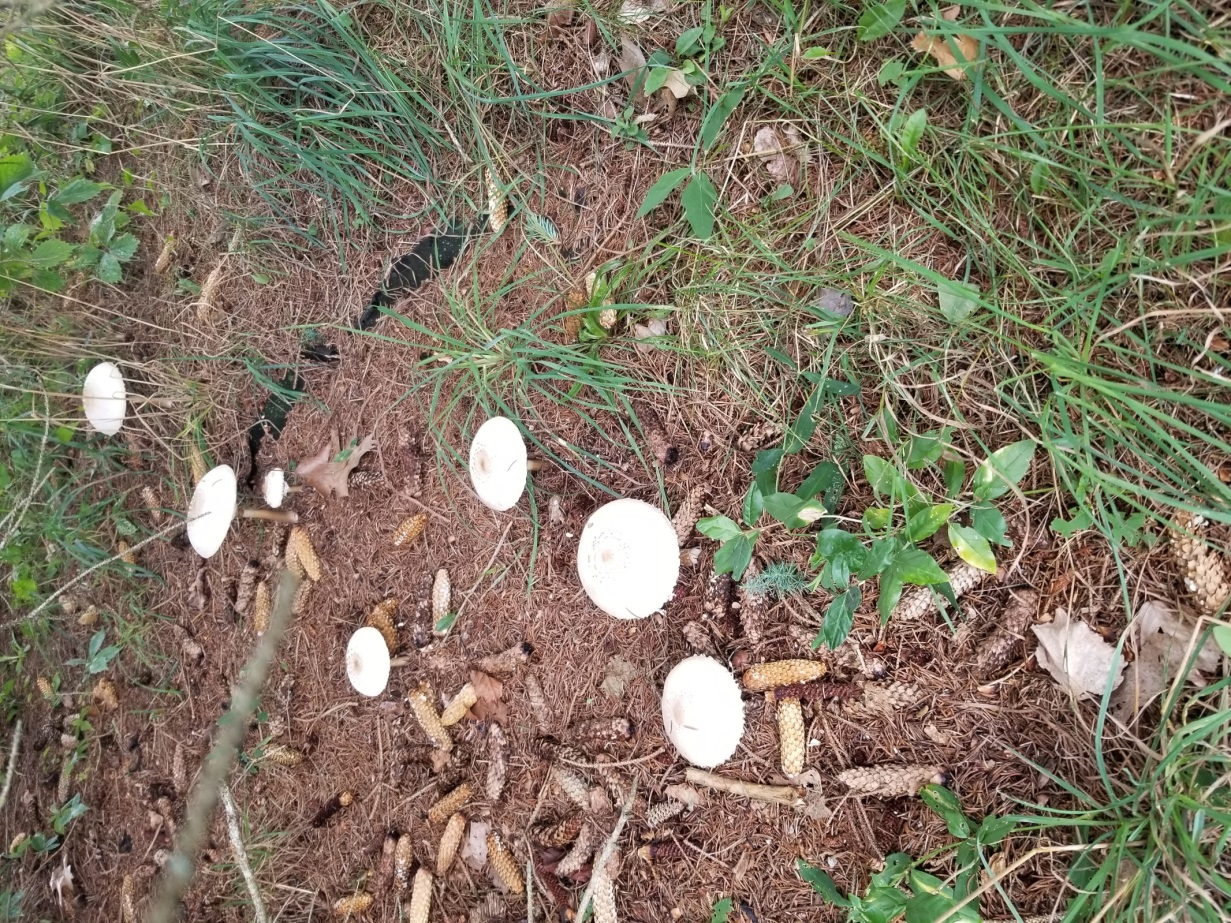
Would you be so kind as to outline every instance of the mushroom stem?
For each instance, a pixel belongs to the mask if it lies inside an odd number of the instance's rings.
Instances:
[[[297,512],[286,510],[258,509],[244,509],[239,513],[243,518],[282,523],[297,523],[299,519]]]
[[[135,404],[149,404],[159,407],[168,408],[173,407],[182,402],[180,398],[147,396],[136,394],[129,394],[128,397],[131,402]]]
[[[537,472],[543,469],[544,465],[544,461],[537,459],[527,460],[527,470],[530,472]]]

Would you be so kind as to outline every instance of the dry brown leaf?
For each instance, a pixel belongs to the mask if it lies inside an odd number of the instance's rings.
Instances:
[[[666,11],[666,0],[623,0],[619,16],[620,21],[629,24],[639,24],[645,22],[654,15]]]
[[[1125,632],[1134,644],[1137,657],[1126,669],[1123,682],[1111,697],[1111,710],[1122,720],[1131,721],[1173,682],[1186,661],[1189,645],[1196,626],[1187,623],[1169,607],[1160,602],[1151,601],[1142,605]],[[1199,686],[1206,684],[1202,672],[1212,672],[1217,669],[1220,658],[1219,648],[1212,638],[1197,652],[1186,679]]]
[[[374,432],[367,435],[351,450],[344,462],[335,460],[341,452],[338,430],[334,428],[331,432],[329,443],[316,456],[300,461],[295,471],[302,481],[328,498],[334,493],[340,498],[348,497],[348,476],[366,454],[375,447]]]
[[[631,93],[635,93],[638,98],[644,94],[639,89],[638,84],[643,82],[647,62],[643,52],[637,44],[628,38],[621,38],[620,69],[626,72],[625,79]]]
[[[919,53],[929,55],[934,58],[938,65],[945,69],[944,72],[954,80],[961,81],[966,79],[966,71],[978,58],[979,47],[976,39],[966,34],[948,35],[933,35],[922,31],[911,41],[911,47]]]
[[[681,99],[692,93],[694,88],[688,81],[686,76],[682,70],[672,68],[669,71],[666,79],[663,85],[663,89],[669,91],[676,100]]]
[[[622,698],[629,682],[637,676],[637,671],[633,664],[621,657],[611,657],[608,662],[605,676],[600,686],[601,691],[613,699],[618,700]]]
[[[952,22],[957,20],[957,19],[960,14],[960,6],[955,4],[945,8],[941,12],[942,19]]]
[[[471,708],[471,714],[478,720],[492,720],[504,724],[508,723],[508,705],[502,700],[504,683],[488,674],[473,669],[470,673],[470,682],[477,696],[477,701]]]
[[[753,143],[754,152],[761,157],[770,176],[779,182],[794,185],[798,179],[801,162],[802,141],[794,127],[787,125],[782,132],[772,126],[764,126],[757,131]]]
[[[1032,626],[1039,643],[1035,656],[1040,666],[1050,673],[1060,686],[1070,691],[1075,697],[1100,698],[1107,687],[1108,679],[1114,674],[1111,685],[1114,690],[1121,683],[1124,663],[1114,648],[1082,621],[1072,621],[1067,610],[1057,609],[1053,622]]]

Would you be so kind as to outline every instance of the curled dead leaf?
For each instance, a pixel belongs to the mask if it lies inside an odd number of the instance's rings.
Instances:
[[[340,498],[348,497],[348,478],[350,473],[359,463],[363,457],[375,447],[374,432],[368,434],[349,451],[344,459],[338,460],[342,452],[338,432],[335,427],[331,432],[329,443],[313,457],[300,461],[295,472],[303,482],[328,498],[334,493]]]
[[[488,674],[473,669],[470,673],[470,681],[478,699],[469,711],[478,720],[493,720],[500,723],[508,723],[508,706],[502,699],[503,693],[503,682]]]
[[[1172,683],[1176,680],[1187,661],[1188,650],[1197,628],[1161,602],[1150,601],[1143,604],[1124,633],[1133,643],[1137,658],[1125,670],[1123,683],[1113,693],[1110,704],[1112,712],[1122,720],[1131,721]],[[1184,680],[1199,686],[1205,686],[1203,672],[1212,673],[1217,670],[1221,652],[1212,637],[1202,648],[1196,650]]]
[[[625,37],[621,39],[620,68],[626,72],[625,79],[630,91],[638,97],[643,95],[638,85],[643,83],[647,62],[644,54],[637,43]]]
[[[781,131],[773,126],[763,126],[756,133],[753,143],[754,152],[761,158],[770,176],[779,182],[793,185],[797,182],[803,158],[804,145],[795,127],[787,124]]]
[[[949,77],[960,82],[966,79],[968,69],[978,60],[979,46],[977,40],[966,34],[946,35],[936,35],[921,31],[911,42],[911,47],[919,53],[930,55]]]
[[[1072,621],[1067,610],[1060,608],[1051,623],[1033,626],[1033,631],[1039,642],[1036,652],[1037,661],[1059,684],[1077,698],[1087,697],[1098,698],[1102,696],[1110,679],[1113,690],[1122,682],[1124,665],[1123,659],[1114,648],[1082,621]]]

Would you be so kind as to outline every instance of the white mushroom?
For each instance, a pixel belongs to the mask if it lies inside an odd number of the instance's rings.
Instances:
[[[266,503],[272,508],[276,509],[280,507],[288,495],[300,491],[301,487],[287,485],[285,473],[282,469],[274,468],[267,472],[263,480],[263,495]]]
[[[195,488],[187,513],[187,533],[190,544],[203,558],[212,557],[220,549],[235,516],[237,507],[237,477],[230,465],[220,465],[208,471]],[[252,510],[241,510],[242,517],[281,522],[298,522],[298,515],[292,511]]]
[[[679,575],[680,559],[676,536],[671,521],[657,508],[639,500],[626,498],[610,502],[596,510],[585,523],[579,541],[577,562],[579,577],[583,587],[594,604],[609,615],[623,619],[644,618],[661,608],[671,597]]]
[[[122,427],[127,407],[127,396],[126,385],[118,367],[112,362],[101,362],[93,367],[86,377],[83,387],[83,408],[87,420],[94,429],[108,436],[115,435]]]
[[[472,441],[469,458],[469,473],[475,492],[484,504],[496,511],[506,511],[518,502],[524,490],[528,467],[526,445],[515,423],[504,417],[493,417],[480,426]]]
[[[735,752],[744,731],[744,707],[739,686],[733,675],[723,664],[708,656],[698,655],[683,660],[672,669],[665,682],[662,699],[662,714],[667,736],[683,758],[700,768],[712,768],[729,759]]]
[[[386,688],[391,666],[391,657],[386,643],[378,628],[366,626],[355,631],[349,641],[346,654],[347,675],[354,689],[362,695],[372,697],[380,695]]]

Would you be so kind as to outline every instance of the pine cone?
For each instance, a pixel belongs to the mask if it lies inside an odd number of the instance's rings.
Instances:
[[[385,640],[391,655],[396,653],[400,645],[398,634],[393,620],[399,605],[397,598],[388,598],[375,606],[367,618],[367,625],[378,629]]]
[[[662,465],[668,467],[673,466],[678,461],[679,455],[678,449],[669,438],[665,427],[656,411],[645,403],[639,403],[635,409],[646,436],[651,455]]]
[[[156,274],[161,275],[167,272],[171,265],[172,258],[176,248],[176,237],[172,234],[166,238],[157,258],[154,265],[154,270]]]
[[[288,539],[286,552],[287,566],[294,571],[292,560],[296,563],[306,577],[314,583],[321,579],[321,571],[320,562],[316,551],[306,530],[298,525],[291,529]]]
[[[686,810],[688,806],[682,802],[673,800],[667,800],[651,806],[646,812],[645,817],[646,826],[651,829],[657,828]]]
[[[137,562],[136,556],[128,542],[121,540],[117,542],[117,552],[122,563],[131,566],[136,566]]]
[[[566,314],[563,318],[562,323],[565,345],[570,345],[576,343],[581,329],[581,316],[578,314]],[[572,301],[572,295],[581,293],[569,292],[569,303],[570,309],[573,308]],[[584,299],[580,304],[584,307]]]
[[[432,805],[427,814],[429,824],[439,824],[462,808],[470,798],[472,794],[472,787],[467,783],[462,783]]]
[[[585,824],[585,815],[581,813],[575,813],[557,822],[542,824],[536,827],[532,833],[533,841],[541,847],[548,849],[561,847],[574,842]]]
[[[324,802],[311,820],[311,827],[318,828],[325,824],[343,808],[348,807],[353,801],[353,793],[349,791],[342,791]]]
[[[645,861],[652,864],[656,861],[665,861],[682,858],[685,853],[681,845],[673,840],[656,840],[644,845],[638,849],[638,856]]]
[[[252,602],[255,588],[258,569],[258,561],[250,560],[244,565],[237,583],[234,605],[234,610],[237,615],[245,616]]]
[[[552,765],[550,772],[552,779],[561,791],[565,795],[584,811],[590,811],[591,805],[589,787],[582,777],[569,768],[557,763]]]
[[[482,658],[474,664],[474,668],[481,672],[493,675],[507,675],[515,672],[522,666],[527,663],[534,650],[533,646],[527,642],[520,642],[510,648],[492,655]]]
[[[189,465],[194,485],[200,482],[208,472],[208,468],[203,454],[195,439],[188,441],[188,446],[187,450]]]
[[[181,743],[177,743],[173,756],[172,765],[172,778],[175,789],[178,794],[185,794],[188,789],[188,781],[184,748]]]
[[[491,830],[487,835],[488,861],[496,876],[508,891],[518,896],[524,895],[525,887],[517,861],[498,833]]]
[[[507,768],[505,756],[505,739],[503,731],[499,724],[493,723],[489,724],[487,736],[489,759],[489,764],[486,782],[486,795],[491,803],[498,803],[505,787],[507,778]]]
[[[538,729],[540,733],[547,733],[550,727],[550,713],[547,706],[546,697],[536,674],[532,671],[528,671],[524,679],[526,692]]]
[[[891,618],[901,620],[915,620],[936,610],[934,590],[930,587],[912,587],[903,595],[892,613]],[[964,562],[960,562],[947,573],[955,598],[960,598],[968,591],[979,585],[989,574]]]
[[[255,635],[260,638],[268,628],[271,611],[271,594],[267,582],[262,581],[255,588],[252,609],[252,625]]]
[[[569,736],[585,743],[602,745],[610,743],[627,743],[632,739],[634,728],[632,722],[626,717],[588,719],[578,722],[570,727]]]
[[[467,919],[467,923],[493,923],[497,920],[504,918],[506,910],[505,903],[497,893],[489,891],[483,903],[473,909]]]
[[[449,702],[440,716],[441,724],[447,727],[457,724],[467,713],[472,706],[477,703],[478,699],[477,693],[471,683],[466,683]]]
[[[267,748],[265,752],[265,758],[271,762],[286,767],[296,767],[303,762],[304,756],[302,752],[294,748],[282,745],[276,745]]]
[[[749,667],[743,675],[743,685],[746,690],[752,692],[764,692],[776,687],[808,682],[824,676],[827,672],[827,665],[823,662],[798,659],[767,662]]]
[[[426,572],[420,575],[419,580],[416,607],[414,621],[411,627],[412,644],[418,649],[424,647],[430,641],[433,624],[431,620],[432,602],[432,592],[434,581],[434,575]]]
[[[624,805],[628,799],[631,788],[631,781],[617,768],[607,764],[611,758],[601,754],[595,761],[595,769],[614,805],[618,808]]]
[[[104,709],[109,711],[117,708],[119,703],[116,689],[112,681],[106,677],[101,677],[97,682],[93,690],[93,699],[101,705]]]
[[[888,798],[916,795],[927,783],[943,784],[946,775],[939,765],[900,765],[884,764],[846,770],[838,774],[837,779],[856,793]]]
[[[36,680],[36,684],[42,697],[46,698],[50,698],[53,694],[54,691],[50,682],[46,677],[39,675]]]
[[[595,870],[592,882],[592,895],[593,917],[594,923],[618,923],[615,889],[609,868],[603,867]],[[616,856],[612,856],[613,863]]]
[[[407,545],[411,543],[423,533],[428,523],[429,518],[427,513],[420,512],[405,519],[394,533],[392,544],[396,547]]]
[[[792,698],[779,700],[776,708],[780,742],[781,766],[784,773],[792,778],[803,771],[806,751],[805,727],[800,700]]]
[[[450,612],[451,600],[451,584],[448,570],[441,567],[436,573],[433,584],[431,601],[432,605],[432,619],[433,631]]]
[[[556,867],[556,874],[563,878],[571,878],[587,864],[603,841],[602,833],[595,824],[588,822],[583,825],[572,848],[560,861]]]
[[[425,868],[421,868],[416,871],[414,878],[411,898],[405,909],[405,915],[406,923],[428,923],[431,908],[432,896],[432,874]]]
[[[748,582],[759,573],[759,568],[754,561],[747,568],[738,592],[738,609],[740,623],[744,639],[751,645],[758,645],[764,634],[771,602],[767,594],[751,591],[747,587]]]
[[[1032,590],[1024,590],[1014,593],[999,622],[979,646],[975,654],[976,674],[985,680],[997,674],[1013,661],[1020,652],[1022,639],[1035,617],[1039,599],[1038,594]]]
[[[373,903],[373,896],[366,892],[358,892],[342,898],[334,902],[333,909],[335,915],[342,918],[357,916],[366,913],[371,907]]]
[[[730,574],[723,574],[712,574],[707,581],[703,596],[703,611],[707,619],[713,620],[719,632],[730,632],[729,620],[731,613],[732,591],[733,585]]]
[[[461,812],[456,812],[450,816],[440,840],[437,857],[436,874],[442,876],[446,874],[456,856],[466,825],[466,818]]]
[[[307,610],[308,605],[312,592],[313,585],[311,581],[305,579],[300,584],[296,590],[292,603],[292,615],[298,616],[304,614]]]
[[[348,482],[349,488],[353,490],[357,489],[361,490],[381,484],[385,479],[383,474],[379,471],[367,470],[355,470],[350,476]]]
[[[845,702],[858,698],[863,694],[863,688],[852,683],[826,682],[819,679],[804,683],[794,683],[772,689],[766,694],[773,700],[796,698],[803,702],[813,702],[834,699]]]
[[[692,488],[686,493],[679,506],[673,519],[678,544],[682,547],[691,536],[709,492],[708,486],[698,485]]]
[[[400,892],[405,890],[409,882],[409,874],[413,859],[413,842],[408,832],[404,832],[397,840],[394,855],[394,875],[396,890]]]
[[[375,881],[375,890],[378,895],[384,894],[389,888],[393,878],[395,857],[398,839],[394,833],[390,832],[386,834],[382,843],[381,853]]]
[[[758,421],[750,426],[738,439],[737,445],[740,450],[746,452],[752,452],[762,447],[777,436],[779,432],[779,425],[770,421]]]
[[[706,655],[715,659],[721,660],[718,650],[707,628],[701,623],[697,621],[689,621],[682,627],[681,632],[689,648],[698,653]]]
[[[137,923],[136,918],[135,903],[136,905],[134,878],[130,875],[124,875],[122,880],[121,893],[121,908],[123,923]]]
[[[860,698],[845,705],[844,712],[853,717],[866,717],[876,715],[886,716],[918,704],[921,698],[921,693],[917,684],[895,681],[888,683],[867,683]]]
[[[1170,544],[1173,556],[1180,568],[1186,590],[1193,595],[1195,604],[1200,611],[1209,615],[1217,615],[1231,597],[1231,583],[1224,558],[1212,550],[1193,533],[1204,528],[1204,519],[1186,514],[1180,517],[1171,533]]]
[[[601,310],[598,315],[598,324],[605,330],[610,332],[614,329],[618,320],[618,313],[616,309],[608,307]]]
[[[493,233],[499,233],[508,221],[508,202],[493,172],[485,169],[484,174],[487,199],[488,219],[489,227]]]
[[[452,750],[452,739],[443,724],[433,702],[434,698],[429,684],[423,680],[418,688],[409,694],[408,702],[420,725],[431,742],[440,750],[447,752]]]

